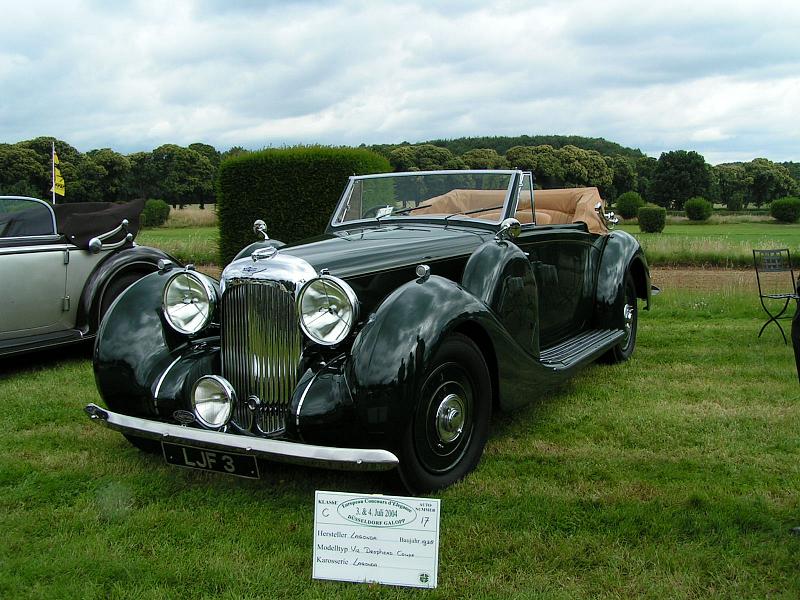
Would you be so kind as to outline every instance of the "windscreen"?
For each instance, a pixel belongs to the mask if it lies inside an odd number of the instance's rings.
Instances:
[[[338,224],[367,219],[381,220],[402,217],[461,217],[497,222],[502,218],[503,210],[514,173],[480,172],[466,171],[446,173],[428,173],[417,175],[398,175],[389,174],[385,176],[356,178],[338,208],[333,224]]]

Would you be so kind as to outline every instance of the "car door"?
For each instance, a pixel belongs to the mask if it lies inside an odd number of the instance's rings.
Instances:
[[[522,222],[521,232],[515,242],[528,256],[537,285],[538,291],[540,346],[545,348],[584,331],[591,316],[595,266],[599,254],[595,243],[598,236],[587,232],[585,226],[578,224],[570,224],[539,226],[533,224],[533,215],[519,214],[519,211],[531,211],[530,197],[532,184],[529,175],[524,174],[520,191],[519,210],[516,217]]]
[[[32,198],[0,197],[0,340],[54,332],[64,328],[60,318],[65,308],[64,303],[68,247],[56,232],[53,210],[46,202]]]

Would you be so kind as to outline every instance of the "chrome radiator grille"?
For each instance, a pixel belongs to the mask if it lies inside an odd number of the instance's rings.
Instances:
[[[302,342],[296,314],[294,295],[279,284],[262,281],[253,281],[230,286],[225,292],[222,301],[221,354],[222,374],[234,387],[238,399],[233,418],[234,423],[242,429],[251,430],[254,420],[257,430],[268,435],[283,430],[292,393],[297,385],[297,370],[301,352]],[[249,407],[254,396],[258,399],[259,407],[253,412]]]

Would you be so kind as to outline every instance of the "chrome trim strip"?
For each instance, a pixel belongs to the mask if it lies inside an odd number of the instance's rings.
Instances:
[[[166,369],[161,375],[158,380],[155,388],[154,395],[154,401],[156,406],[156,410],[158,413],[158,398],[162,384],[172,368],[181,360],[182,356],[178,356]]]
[[[296,424],[299,434],[300,432],[300,415],[304,401],[311,387],[318,376],[323,370],[318,370],[320,371],[315,372],[312,377],[302,394],[298,403],[296,414]]]
[[[61,251],[59,252],[74,250],[76,247],[61,243],[63,244],[39,245],[5,247],[0,247],[0,255],[7,255],[24,254],[50,252]],[[2,241],[5,241],[11,238],[3,238]],[[58,240],[61,238],[56,238],[54,239]]]
[[[224,451],[233,451],[270,460],[343,470],[366,471],[382,471],[394,469],[399,463],[398,457],[386,450],[376,449],[342,448],[311,445],[294,442],[225,433],[193,428],[132,417],[106,410],[94,404],[88,404],[84,410],[91,419],[111,429],[139,437]]]

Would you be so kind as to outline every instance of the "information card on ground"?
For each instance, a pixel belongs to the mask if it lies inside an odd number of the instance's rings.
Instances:
[[[437,587],[439,541],[440,500],[377,495],[361,495],[337,492],[315,491],[313,578],[355,582],[374,582],[392,585],[432,588]]]

